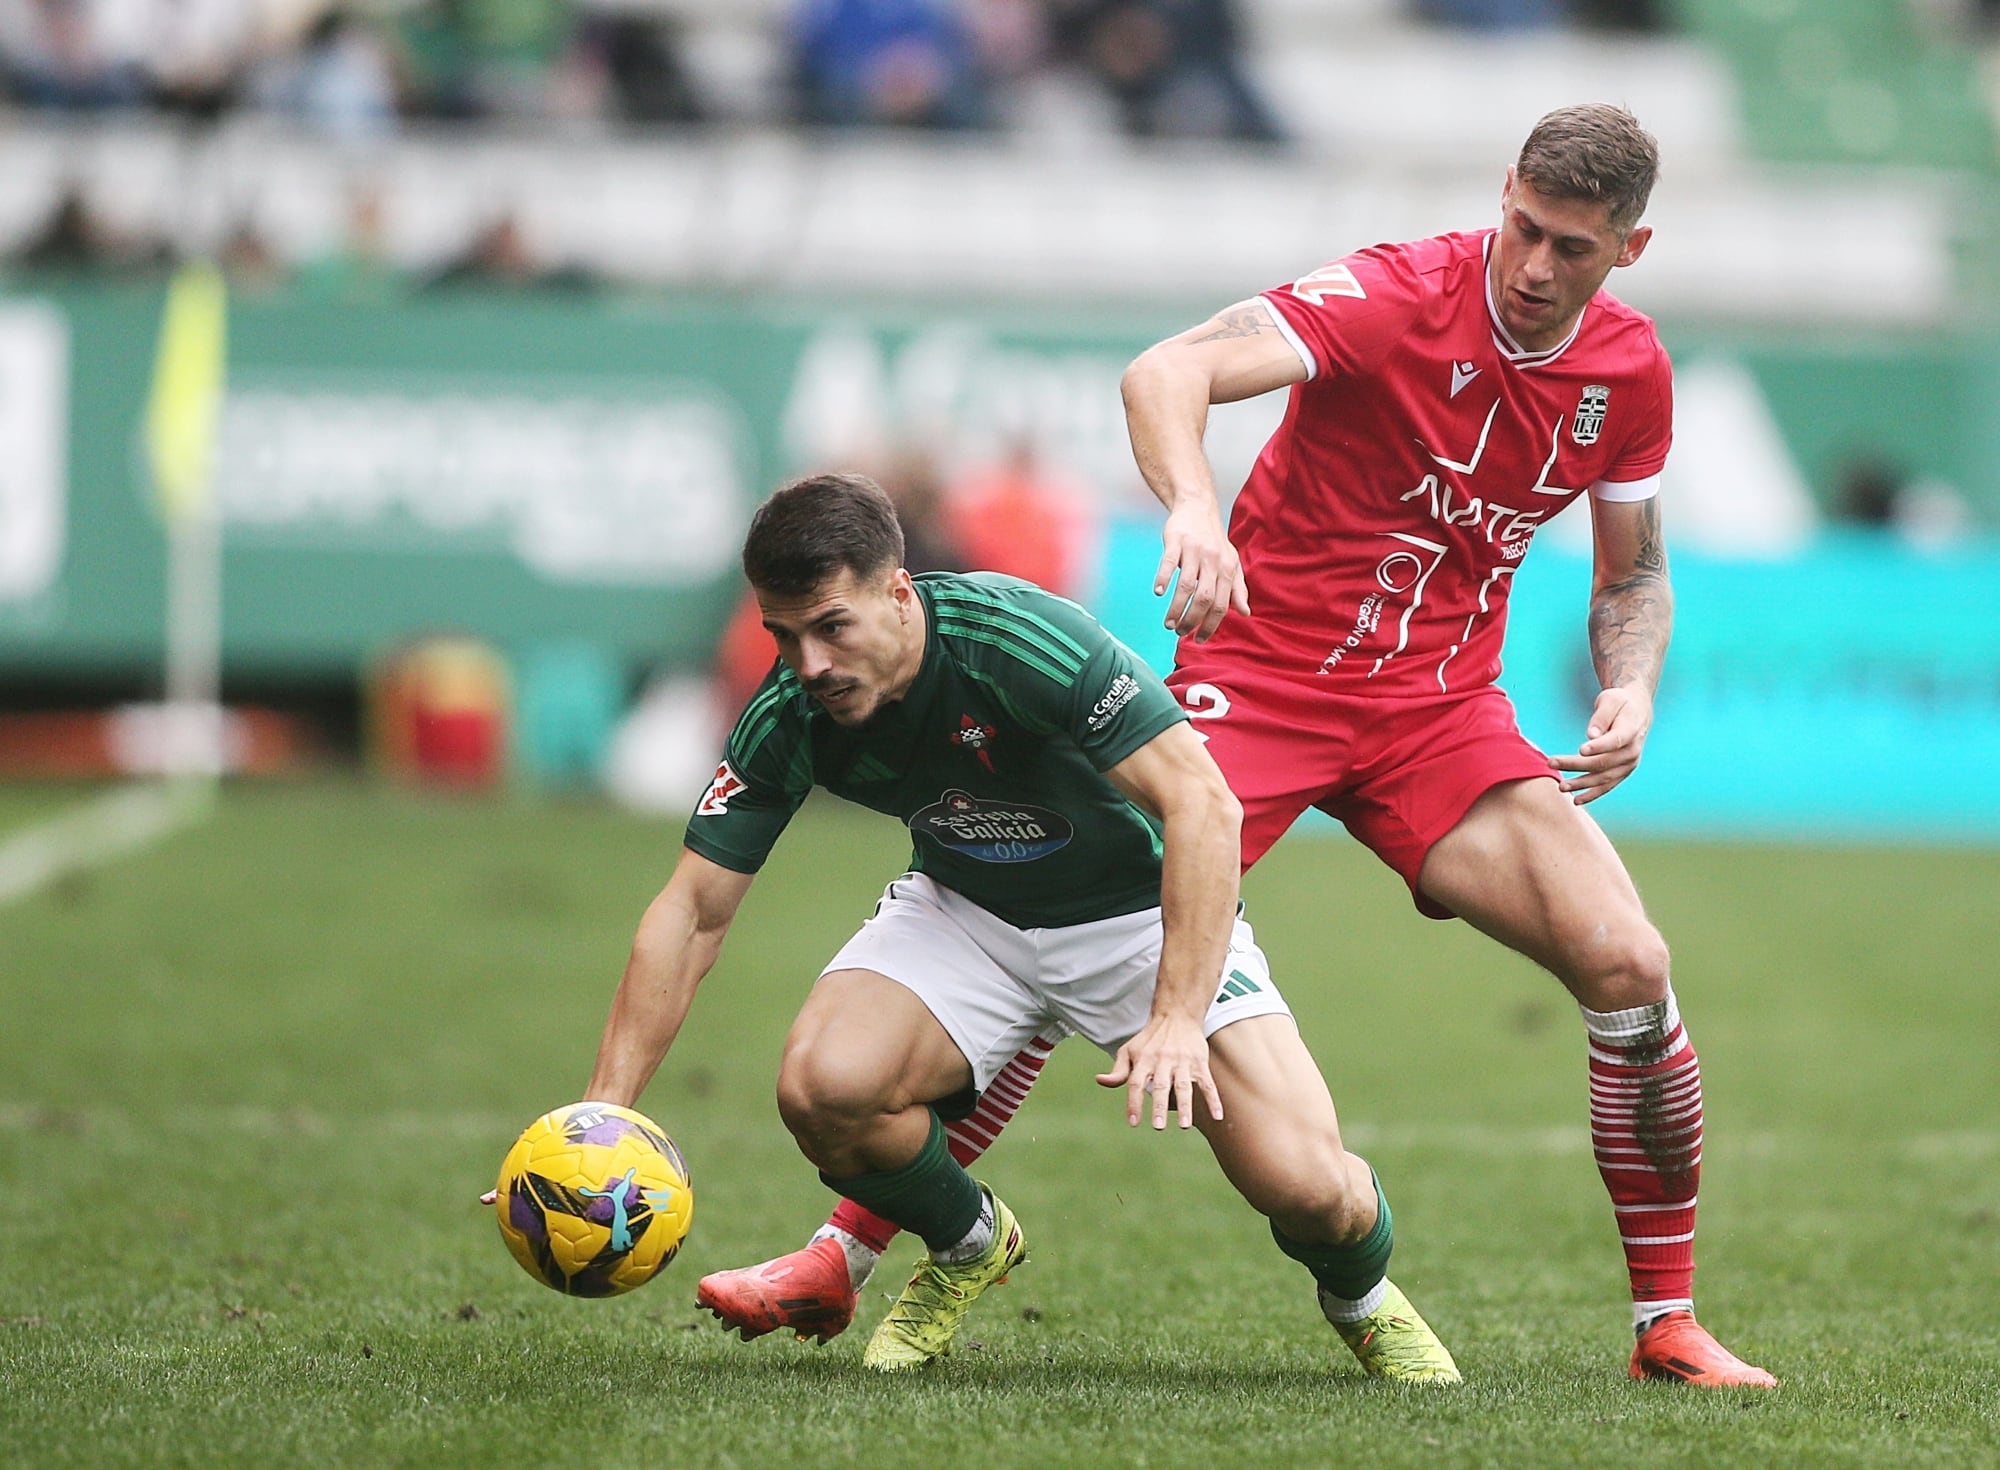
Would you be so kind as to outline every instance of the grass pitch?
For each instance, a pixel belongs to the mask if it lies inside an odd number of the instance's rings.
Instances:
[[[1709,1395],[1624,1380],[1629,1334],[1615,1230],[1587,1148],[1580,1027],[1556,984],[1459,925],[1428,924],[1368,854],[1336,838],[1289,838],[1247,881],[1251,915],[1359,1146],[1383,1173],[1400,1226],[1394,1273],[1452,1346],[1469,1381],[1460,1392],[1408,1392],[1361,1379],[1314,1309],[1307,1280],[1223,1184],[1197,1137],[1129,1134],[1086,1045],[1065,1047],[984,1170],[1023,1217],[1034,1258],[978,1310],[961,1353],[913,1382],[865,1378],[859,1348],[914,1251],[892,1253],[854,1330],[828,1347],[727,1338],[691,1305],[696,1276],[795,1246],[831,1202],[794,1150],[770,1101],[778,1045],[806,984],[904,858],[893,823],[832,805],[808,808],[760,882],[646,1105],[688,1150],[699,1196],[694,1235],[668,1273],[628,1299],[567,1301],[515,1268],[475,1198],[519,1127],[581,1088],[634,922],[676,857],[678,828],[585,805],[472,804],[328,787],[232,791],[213,822],[0,913],[0,1464],[31,1466],[952,1466],[1719,1466],[2000,1465],[2000,1120],[1999,853],[1627,845],[1632,869],[1676,952],[1677,985],[1703,1058],[1709,1108],[1699,1287],[1704,1317],[1730,1345],[1786,1380],[1776,1395]],[[0,796],[0,833],[48,804]]]

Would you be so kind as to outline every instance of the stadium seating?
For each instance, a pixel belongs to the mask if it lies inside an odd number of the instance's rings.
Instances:
[[[710,129],[622,134],[602,124],[534,132],[410,128],[366,149],[288,130],[253,112],[198,129],[150,118],[84,122],[23,113],[8,126],[0,185],[0,253],[19,246],[73,187],[110,228],[182,250],[211,250],[246,228],[293,264],[339,252],[356,190],[379,194],[388,260],[407,271],[435,270],[498,219],[511,219],[538,260],[607,280],[651,287],[855,291],[1179,305],[1237,292],[1364,242],[1480,223],[1491,216],[1501,168],[1536,114],[1562,101],[1604,96],[1630,104],[1665,141],[1666,179],[1651,216],[1662,232],[1646,270],[1620,285],[1644,309],[1689,319],[1930,326],[1953,317],[1962,273],[1984,272],[1977,202],[1967,196],[1993,151],[1970,64],[1870,0],[1749,6],[1686,0],[1686,35],[1474,35],[1412,25],[1400,0],[1260,0],[1248,5],[1247,65],[1292,139],[1277,151],[1193,142],[1135,145],[1061,107],[1030,109],[1015,129],[985,136],[807,135],[777,125],[787,0],[648,0],[683,21],[685,57],[725,123]],[[1875,120],[1875,144],[1858,149],[1833,102],[1845,96]],[[1839,172],[1784,166],[1783,160],[1837,158]]]

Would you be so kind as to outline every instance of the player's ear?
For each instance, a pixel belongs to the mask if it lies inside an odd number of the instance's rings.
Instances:
[[[1638,260],[1652,237],[1653,232],[1651,226],[1638,226],[1628,234],[1614,265],[1618,267],[1628,266]]]

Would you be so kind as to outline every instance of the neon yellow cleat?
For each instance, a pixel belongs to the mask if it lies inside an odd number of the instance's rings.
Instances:
[[[1400,1381],[1454,1384],[1463,1380],[1448,1350],[1394,1282],[1385,1281],[1386,1293],[1377,1309],[1356,1323],[1332,1323],[1368,1375]]]
[[[990,1287],[1006,1282],[1009,1272],[1028,1258],[1024,1238],[1014,1214],[982,1184],[981,1189],[992,1202],[995,1216],[994,1242],[985,1254],[967,1263],[952,1265],[925,1258],[868,1342],[863,1358],[864,1365],[885,1373],[915,1369],[948,1353],[960,1325],[976,1299]]]

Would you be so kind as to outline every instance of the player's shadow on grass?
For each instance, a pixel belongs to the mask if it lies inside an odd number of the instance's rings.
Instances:
[[[749,1345],[729,1356],[671,1354],[663,1366],[677,1381],[692,1386],[707,1380],[739,1392],[747,1383],[763,1381],[775,1391],[809,1390],[840,1393],[955,1392],[1025,1394],[1040,1402],[1095,1401],[1107,1396],[1137,1398],[1210,1394],[1295,1407],[1303,1394],[1375,1392],[1399,1387],[1364,1375],[1339,1362],[1330,1349],[1318,1359],[1294,1352],[1285,1363],[1216,1363],[1211,1356],[1167,1350],[1073,1344],[962,1349],[946,1360],[908,1374],[885,1375],[863,1368],[858,1352],[806,1351],[787,1344]]]

